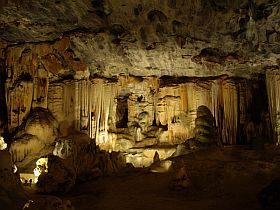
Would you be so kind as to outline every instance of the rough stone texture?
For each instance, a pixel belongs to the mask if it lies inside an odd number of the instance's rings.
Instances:
[[[3,7],[0,14],[1,39],[6,42],[16,44],[26,42],[34,42],[59,40],[65,35],[70,35],[72,41],[71,48],[78,58],[87,64],[92,73],[100,73],[107,75],[123,72],[140,75],[216,75],[222,72],[234,75],[244,75],[251,72],[262,72],[264,66],[275,66],[279,57],[279,2],[266,0],[246,1],[221,1],[215,0],[210,2],[202,0],[171,0],[160,2],[156,0],[134,1],[123,0],[119,1],[110,0],[96,1],[83,0],[78,2],[58,1],[47,1],[42,0],[32,1],[9,1]]]

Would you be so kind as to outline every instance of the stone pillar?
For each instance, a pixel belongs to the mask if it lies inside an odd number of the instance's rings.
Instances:
[[[280,75],[279,70],[273,70],[266,73],[266,77],[267,93],[268,97],[269,109],[272,127],[273,133],[273,139],[278,145],[280,141]]]

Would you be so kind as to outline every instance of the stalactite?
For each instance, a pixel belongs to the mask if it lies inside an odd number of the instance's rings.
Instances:
[[[17,139],[13,142],[12,143],[9,150],[12,156],[13,161],[15,162],[19,162],[25,159],[26,156],[30,154],[37,155],[35,154],[40,152],[40,151],[44,146],[43,142],[41,141],[35,136],[28,134],[26,134]]]
[[[74,83],[75,87],[74,102],[74,117],[75,129],[78,130],[79,130],[80,126],[80,118],[81,106],[80,99],[82,98],[79,96],[83,94],[81,93],[80,92],[80,81],[78,80],[77,79]]]
[[[8,123],[9,130],[10,130],[21,125],[22,121],[28,114],[30,110],[32,102],[33,89],[33,85],[31,81],[22,81],[14,87],[12,88],[8,88],[7,93],[7,99],[8,115],[9,125]]]
[[[266,73],[266,81],[268,98],[269,104],[270,118],[273,130],[273,135],[274,141],[278,143],[279,145],[280,139],[280,91],[280,75],[276,69],[275,71],[271,71]]]
[[[91,109],[93,114],[91,124],[91,132],[95,134],[96,144],[101,145],[110,145],[110,139],[108,135],[109,126],[109,119],[114,117],[111,115],[113,114],[114,104],[114,98],[116,97],[117,91],[116,84],[112,83],[108,83],[105,81],[101,79],[96,79],[93,81],[92,88],[92,92],[90,104],[91,104],[90,110]]]
[[[222,135],[223,143],[228,144],[236,144],[237,136],[238,116],[238,100],[237,87],[235,82],[230,80],[226,80],[222,82],[223,110],[223,116],[224,114],[223,122]]]
[[[88,84],[88,80],[82,80],[81,83],[81,87],[82,85],[81,92],[84,94],[81,94],[82,99],[81,112],[81,117],[80,130],[89,130],[89,125],[88,127],[89,121],[89,109],[88,105],[89,99]]]
[[[147,77],[137,77],[122,75],[115,79],[96,78],[89,80],[88,75],[78,74],[73,80],[55,81],[49,82],[45,75],[47,71],[42,67],[32,82],[24,82],[18,87],[6,87],[9,97],[7,98],[10,115],[10,121],[15,127],[19,125],[25,115],[16,115],[21,99],[18,89],[26,86],[34,90],[33,99],[40,106],[44,106],[45,100],[41,105],[37,99],[41,97],[48,99],[47,106],[60,124],[60,130],[63,135],[67,135],[75,130],[85,132],[100,145],[105,145],[106,148],[113,147],[115,139],[123,137],[114,134],[125,131],[130,135],[129,141],[145,141],[151,137],[162,143],[179,144],[194,136],[193,130],[195,126],[196,112],[197,108],[202,105],[207,106],[215,118],[215,124],[220,134],[221,141],[225,144],[238,144],[240,134],[245,128],[249,121],[248,112],[253,101],[250,86],[243,80],[238,80],[224,76],[215,78],[175,78],[177,84],[170,81],[161,81],[165,78]],[[277,101],[270,100],[271,112],[278,113]],[[123,125],[117,127],[117,122],[119,117],[125,117]],[[270,90],[270,98],[276,98],[275,90]],[[275,86],[273,77],[267,86]],[[127,116],[117,116],[118,111]],[[29,99],[25,98],[23,103],[26,104]],[[274,124],[279,119],[274,117]],[[121,106],[125,110],[118,110]],[[157,134],[154,129],[158,129]]]

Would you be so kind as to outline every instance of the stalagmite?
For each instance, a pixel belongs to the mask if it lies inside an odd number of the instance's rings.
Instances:
[[[139,142],[142,140],[142,137],[141,134],[142,136],[141,132],[141,128],[137,128],[136,135],[136,141]]]

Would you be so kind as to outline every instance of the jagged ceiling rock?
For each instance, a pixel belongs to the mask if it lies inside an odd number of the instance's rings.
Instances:
[[[97,15],[99,9],[92,7],[91,2],[87,0],[77,1],[51,0],[51,1],[40,0],[38,1],[34,0],[30,1],[25,0],[21,1],[9,0],[6,4],[2,5],[2,10],[0,14],[1,24],[0,32],[1,38],[13,43],[26,42],[36,42],[56,39],[64,33],[81,28],[86,28],[94,30],[102,28],[104,24],[102,18]]]
[[[89,68],[91,72],[109,76],[113,74],[126,73],[136,75],[149,75],[204,76],[224,73],[237,76],[243,76],[247,74],[261,72],[269,66],[278,66],[280,55],[280,1],[272,0],[223,1],[219,0],[168,0],[164,1],[150,0],[140,1],[118,0],[98,0],[64,1],[60,0],[16,1],[7,0],[2,5],[2,9],[0,13],[0,37],[3,43],[14,44],[29,42],[54,41],[59,40],[64,36],[70,36],[73,51]]]

